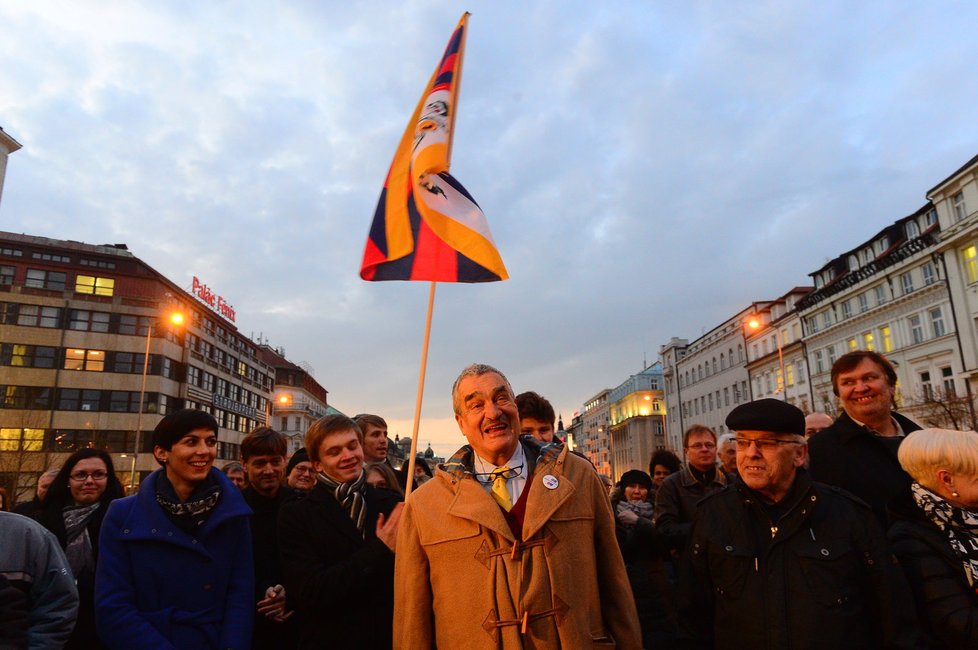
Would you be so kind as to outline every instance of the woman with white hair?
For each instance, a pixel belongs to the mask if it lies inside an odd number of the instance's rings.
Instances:
[[[914,506],[891,513],[893,522],[888,534],[892,550],[899,560],[913,591],[922,628],[928,639],[931,648],[970,649],[978,648],[978,496],[978,433],[936,429],[925,429],[910,434],[899,447],[898,456],[901,466],[914,479],[911,488]]]

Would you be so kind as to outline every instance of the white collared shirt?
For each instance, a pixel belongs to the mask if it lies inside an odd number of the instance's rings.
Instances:
[[[891,421],[895,428],[895,435],[891,437],[905,437],[906,435],[898,421],[891,416]],[[858,425],[870,431],[875,435],[879,437],[887,437],[880,434],[874,429],[868,425],[850,416],[851,419]]]
[[[477,453],[473,453],[473,468],[479,481],[487,492],[491,493],[493,482],[491,472],[504,466],[514,470],[522,465],[522,469],[519,475],[506,480],[506,486],[513,504],[518,501],[526,485],[528,469],[522,444],[517,443],[516,448],[509,460],[502,465],[495,465],[481,458]]]

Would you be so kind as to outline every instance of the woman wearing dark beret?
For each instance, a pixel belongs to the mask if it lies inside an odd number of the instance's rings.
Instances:
[[[153,432],[153,454],[162,467],[142,481],[138,494],[111,503],[100,536],[100,556],[96,580],[96,615],[99,634],[106,647],[130,650],[172,648],[229,649],[250,647],[253,618],[253,570],[248,508],[239,490],[214,466],[218,426],[212,415],[187,408],[164,417]]]

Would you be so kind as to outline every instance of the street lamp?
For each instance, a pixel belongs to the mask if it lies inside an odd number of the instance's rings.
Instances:
[[[155,323],[151,322],[147,328],[147,332],[138,411],[136,431],[134,445],[134,451],[131,464],[131,470],[129,488],[131,493],[135,485],[136,467],[141,441],[141,436],[142,418],[144,407],[144,400],[146,384],[148,372],[148,363],[150,352],[150,348],[154,326],[160,324],[160,320],[158,317]],[[184,318],[183,314],[179,312],[172,312],[167,319],[171,324],[179,326],[183,324]]]
[[[785,366],[783,356],[783,345],[780,330],[776,328],[773,328],[775,332],[778,354],[780,370],[780,380],[778,389],[781,393],[784,401],[787,401],[786,388],[786,379]],[[761,329],[763,324],[758,316],[751,316],[747,322],[747,326],[751,329],[757,331]]]

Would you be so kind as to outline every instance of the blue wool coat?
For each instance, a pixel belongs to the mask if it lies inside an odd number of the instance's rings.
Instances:
[[[249,517],[251,513],[238,489],[219,471],[212,468],[211,475],[222,485],[222,497],[196,535],[190,535],[172,523],[156,500],[154,486],[161,469],[143,480],[138,494],[112,502],[105,517],[99,541],[100,554],[96,574],[96,620],[100,637],[108,648],[141,649],[246,649],[250,647],[254,613],[253,570]]]

